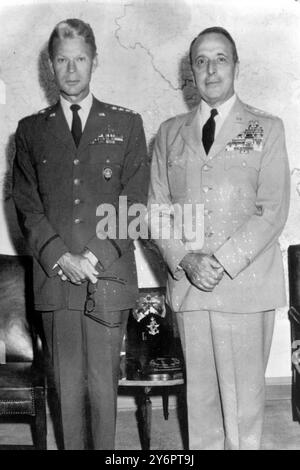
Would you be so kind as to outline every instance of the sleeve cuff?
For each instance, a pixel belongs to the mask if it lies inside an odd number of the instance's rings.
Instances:
[[[57,275],[58,268],[57,262],[63,254],[69,251],[65,245],[60,237],[57,237],[47,244],[40,254],[39,261],[44,270],[49,277],[53,277]]]
[[[228,249],[231,247],[226,246],[228,242],[219,248],[214,254],[214,255],[217,260],[223,267],[227,274],[233,279],[244,269],[251,264],[251,260],[246,257],[244,253],[238,254],[232,249]]]
[[[182,278],[185,274],[184,270],[181,268],[180,263],[185,256],[188,252],[183,244],[178,244],[175,251],[172,249],[170,253],[165,254],[165,260],[174,278],[174,279],[178,280]]]
[[[98,262],[98,258],[88,249],[86,249],[83,254],[83,256],[87,258],[94,267],[96,266]]]
[[[109,239],[102,240],[96,239],[92,239],[86,246],[93,254],[97,258],[97,262],[99,261],[105,270],[109,268],[120,256],[119,250],[116,247],[116,243],[113,244]]]

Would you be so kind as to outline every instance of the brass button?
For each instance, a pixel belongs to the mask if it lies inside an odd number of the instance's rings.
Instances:
[[[78,218],[77,218],[75,219],[74,220],[75,225],[76,224],[80,224],[82,220]]]
[[[74,184],[77,185],[81,184],[80,183],[80,179],[76,178],[74,180]]]
[[[80,199],[75,199],[74,202],[75,205],[79,205],[81,201]]]
[[[204,172],[205,171],[209,171],[211,167],[209,167],[209,166],[205,164],[202,168]]]
[[[78,165],[80,163],[79,159],[74,159],[73,163],[75,164],[73,165]]]
[[[206,231],[205,233],[205,237],[208,238],[212,237],[214,234],[214,232],[212,231]]]
[[[202,190],[203,190],[204,193],[207,193],[211,188],[207,186],[203,186]]]

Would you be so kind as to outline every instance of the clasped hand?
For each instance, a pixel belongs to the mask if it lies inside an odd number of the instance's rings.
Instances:
[[[188,253],[183,259],[180,264],[180,265],[184,270],[189,280],[193,285],[199,289],[210,293],[221,280],[224,274],[224,269],[222,266],[213,256],[205,254],[197,253]]]
[[[68,252],[61,256],[62,257],[58,260],[58,264],[60,268],[58,274],[63,281],[67,280],[73,283],[78,285],[87,280],[95,284],[97,281],[97,277],[99,273],[95,267],[90,261],[84,254],[73,254]]]

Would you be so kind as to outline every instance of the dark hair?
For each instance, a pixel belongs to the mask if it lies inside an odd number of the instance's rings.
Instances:
[[[198,39],[198,38],[207,34],[215,33],[216,34],[221,34],[227,38],[230,42],[232,47],[233,59],[235,64],[239,61],[238,56],[237,50],[235,42],[229,32],[225,29],[221,27],[216,26],[214,27],[207,28],[202,31],[195,37],[191,43],[189,52],[189,56],[191,65],[192,65],[192,50],[195,43]]]
[[[68,38],[72,38],[82,36],[91,49],[93,57],[95,57],[97,50],[95,41],[95,37],[92,29],[90,25],[79,19],[66,19],[66,20],[59,22],[55,27],[50,36],[48,43],[48,51],[50,59],[53,60],[54,54],[54,44],[57,39]]]

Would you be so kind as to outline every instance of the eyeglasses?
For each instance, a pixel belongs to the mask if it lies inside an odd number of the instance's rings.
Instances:
[[[91,314],[95,309],[96,304],[95,297],[95,293],[97,292],[98,284],[99,280],[107,280],[119,283],[125,285],[127,281],[123,279],[116,276],[98,276],[98,282],[94,284],[90,282],[88,282],[87,289],[87,295],[84,308],[84,314],[87,315]]]

